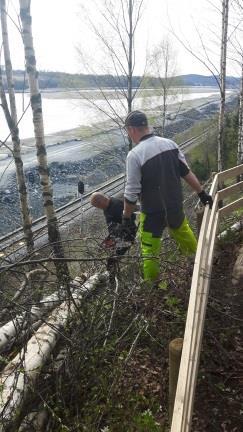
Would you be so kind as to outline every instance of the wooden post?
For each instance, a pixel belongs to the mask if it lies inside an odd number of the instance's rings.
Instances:
[[[181,338],[177,338],[173,340],[172,340],[169,345],[169,424],[171,425],[172,418],[175,398],[178,378],[180,365],[181,356],[183,344],[183,339]]]

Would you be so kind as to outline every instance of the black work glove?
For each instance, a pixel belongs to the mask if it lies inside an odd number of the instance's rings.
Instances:
[[[202,190],[199,194],[198,192],[198,196],[201,202],[205,207],[207,203],[208,205],[209,203],[209,207],[211,210],[213,202],[212,196],[208,194],[208,193],[204,191],[206,190]]]
[[[136,226],[134,222],[131,218],[128,218],[123,216],[122,219],[121,231],[120,235],[123,240],[128,241],[134,241],[136,234]]]

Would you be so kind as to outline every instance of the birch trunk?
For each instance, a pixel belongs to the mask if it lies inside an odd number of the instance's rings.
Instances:
[[[237,159],[237,163],[238,165],[243,163],[243,58],[242,56],[242,61],[241,68],[242,66],[241,77],[241,85],[240,89],[239,106],[239,120],[238,139],[238,144]]]
[[[32,290],[33,294],[32,297],[36,297],[36,294],[40,295],[39,294],[42,290],[43,285],[45,277],[47,276],[48,272],[46,269],[35,269],[25,274],[25,279],[21,286],[15,293],[13,297],[11,298],[10,303],[13,304],[17,302],[17,301],[27,289]],[[0,311],[0,321],[4,320],[4,319],[7,314],[9,315],[9,309],[10,308],[6,307]],[[35,284],[36,279],[37,281],[38,279],[38,291],[34,292],[32,288],[32,284]],[[0,329],[0,351],[1,349],[1,327]]]
[[[224,164],[224,138],[223,136],[224,132],[225,110],[225,89],[226,67],[227,43],[228,23],[229,0],[223,0],[222,5],[222,29],[221,50],[220,73],[220,108],[218,126],[218,171],[222,171]]]
[[[166,115],[167,108],[166,101],[167,96],[166,94],[166,90],[164,90],[163,95],[163,105],[162,122],[162,134],[163,138],[165,135],[165,131]]]
[[[167,89],[167,84],[169,79],[168,75],[169,57],[169,46],[168,41],[165,45],[164,53],[165,67],[165,72],[162,86],[163,92],[163,104],[162,123],[162,136],[164,136],[165,132],[165,126],[167,110],[167,98],[168,94]]]
[[[17,338],[21,338],[27,327],[38,321],[42,319],[44,315],[51,311],[67,297],[67,293],[63,289],[63,293],[57,292],[45,297],[36,304],[32,306],[30,310],[18,315],[13,319],[5,324],[0,328],[0,353],[6,350],[13,340]],[[77,286],[79,287],[79,291],[83,289],[79,282],[75,281],[71,282],[71,289],[70,293],[72,297],[77,290]],[[39,279],[45,275],[46,270],[34,269],[35,274],[39,273]],[[33,292],[34,290],[33,284],[31,288]]]
[[[82,287],[82,292],[79,288],[73,295],[75,300],[75,304],[68,301],[63,303],[57,308],[53,312],[46,323],[41,326],[35,334],[29,341],[26,347],[5,367],[0,376],[1,395],[0,396],[0,412],[1,420],[0,431],[4,431],[9,425],[13,424],[15,418],[19,413],[30,388],[33,388],[34,384],[40,373],[42,368],[49,357],[57,342],[61,331],[65,326],[69,318],[75,314],[77,306],[81,303],[84,292],[90,292],[101,279],[99,275],[93,275]]]
[[[22,26],[22,36],[24,45],[26,68],[29,84],[31,99],[30,97],[33,114],[34,131],[36,142],[40,179],[41,179],[42,191],[45,213],[47,218],[48,238],[55,257],[64,257],[60,234],[53,202],[53,196],[48,167],[47,162],[46,149],[45,145],[42,109],[42,99],[39,91],[38,74],[36,67],[36,61],[32,33],[32,19],[30,13],[30,6],[31,0],[19,0],[20,8],[20,15]],[[67,263],[56,263],[58,281],[66,285],[70,278]]]
[[[13,79],[12,68],[9,45],[8,32],[6,13],[6,0],[0,0],[0,7],[1,23],[3,47],[6,73],[9,97],[10,105],[10,113],[9,110],[5,94],[2,83],[2,76],[1,79],[1,100],[5,116],[11,135],[13,147],[13,154],[16,170],[17,183],[19,195],[23,229],[28,253],[29,254],[33,253],[34,246],[33,235],[31,227],[32,224],[29,210],[27,192],[25,181],[22,158],[21,157],[21,149],[19,135],[19,131],[17,123],[17,113]]]
[[[129,0],[128,14],[129,18],[129,31],[128,36],[129,40],[128,57],[128,78],[127,76],[128,82],[127,102],[128,104],[128,112],[129,114],[132,110],[132,86],[133,66],[133,9],[132,0]],[[130,137],[129,138],[129,150],[133,149],[132,148],[132,141]]]

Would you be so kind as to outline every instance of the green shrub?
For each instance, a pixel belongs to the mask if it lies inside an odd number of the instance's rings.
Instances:
[[[160,424],[156,422],[152,413],[152,412],[148,409],[142,413],[138,415],[134,418],[134,426],[136,427],[136,431],[139,432],[161,432],[161,428]]]

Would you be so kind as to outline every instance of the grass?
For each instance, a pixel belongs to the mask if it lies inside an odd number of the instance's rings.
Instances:
[[[180,144],[191,138],[195,136],[197,136],[204,132],[207,128],[212,126],[216,126],[215,119],[211,119],[209,120],[205,120],[199,121],[189,129],[181,133],[177,133],[174,138],[175,142],[177,142],[179,144]],[[195,149],[197,148],[196,146]]]

